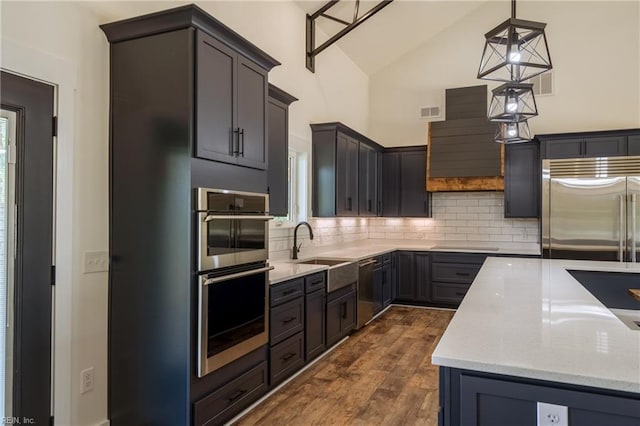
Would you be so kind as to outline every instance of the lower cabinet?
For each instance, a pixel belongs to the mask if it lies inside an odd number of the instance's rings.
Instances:
[[[383,263],[382,256],[378,256],[376,259],[376,264],[373,270],[373,315],[378,314],[383,308],[384,297],[383,296]]]
[[[304,333],[300,332],[270,348],[270,382],[271,386],[276,385],[293,374],[304,365]]]
[[[382,276],[382,307],[383,309],[387,307],[391,304],[392,300],[392,279],[393,275],[391,257],[389,257],[389,261],[383,263],[381,274]]]
[[[574,426],[601,426],[605,425],[626,426],[637,426],[640,422],[640,395],[539,380],[526,379],[444,367],[440,367],[440,401],[439,426],[467,425],[482,426],[505,425],[529,425],[533,426],[537,424],[537,403],[541,402],[568,407],[568,424]]]
[[[356,306],[357,302],[356,287],[356,283],[347,286],[328,294],[327,299],[327,346],[330,347],[347,335],[356,327]]]
[[[396,290],[395,295],[397,300],[403,302],[424,304],[430,301],[431,295],[430,253],[426,252],[417,252],[399,251],[396,255],[397,266],[396,267]]]
[[[326,287],[325,272],[305,277],[305,329],[304,333],[305,337],[305,361],[308,362],[315,358],[326,350]]]
[[[452,253],[436,253],[432,253],[431,274],[431,301],[435,303],[455,306],[459,305],[482,266],[486,258],[486,254]]]

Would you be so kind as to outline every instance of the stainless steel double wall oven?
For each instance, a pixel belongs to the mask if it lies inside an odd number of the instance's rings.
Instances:
[[[202,377],[219,368],[268,343],[268,271],[274,269],[268,265],[268,242],[269,220],[273,218],[268,213],[268,195],[203,188],[198,188],[196,192],[198,265],[198,376]]]

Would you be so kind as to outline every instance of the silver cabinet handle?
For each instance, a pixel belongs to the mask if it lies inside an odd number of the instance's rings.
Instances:
[[[215,278],[203,279],[202,285],[205,286],[222,282],[257,274],[273,270],[276,267],[272,266],[267,266],[269,267],[265,267],[253,270],[241,272],[239,273],[221,276]]]
[[[636,218],[637,220],[636,211],[636,206],[637,194],[630,194],[631,200],[631,225],[632,223],[631,230],[631,255],[630,262],[636,262],[636,237],[637,233]]]
[[[623,195],[619,195],[619,240],[618,257],[618,261],[623,262],[624,260],[624,241],[626,237],[624,230],[625,200]]]
[[[271,216],[247,215],[207,215],[202,221],[207,222],[218,219],[219,220],[264,220],[266,221],[271,220],[275,217]]]

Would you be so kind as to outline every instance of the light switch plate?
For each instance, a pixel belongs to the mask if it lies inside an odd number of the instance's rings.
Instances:
[[[90,252],[84,252],[84,273],[108,272],[109,268],[109,257],[108,252],[104,251],[94,251]]]
[[[564,406],[546,403],[538,402],[537,405],[537,426],[568,426],[568,407]]]

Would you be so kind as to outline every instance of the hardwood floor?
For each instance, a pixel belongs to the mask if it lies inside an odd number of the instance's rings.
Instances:
[[[238,421],[236,426],[265,425],[436,425],[438,405],[438,368],[430,363],[432,352],[454,313],[447,311],[394,306],[383,315],[363,329],[355,333],[343,344],[281,389]]]

